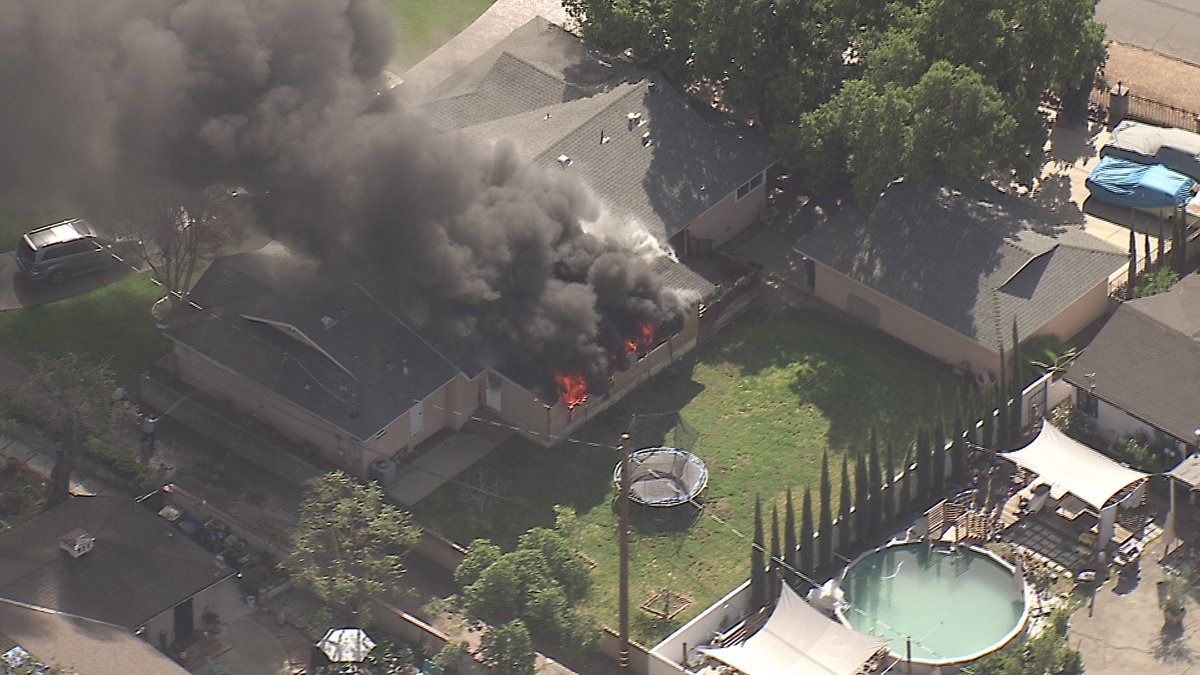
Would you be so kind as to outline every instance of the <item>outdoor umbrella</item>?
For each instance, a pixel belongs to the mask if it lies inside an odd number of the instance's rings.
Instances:
[[[364,661],[367,655],[376,645],[375,641],[363,630],[359,628],[340,628],[328,630],[324,637],[317,643],[317,647],[321,650],[332,663],[355,663]]]

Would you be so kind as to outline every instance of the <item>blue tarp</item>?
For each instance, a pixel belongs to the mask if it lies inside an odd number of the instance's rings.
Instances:
[[[1185,206],[1194,195],[1195,181],[1160,164],[1147,165],[1115,157],[1110,156],[1102,158],[1099,164],[1088,176],[1086,184],[1093,198],[1103,203],[1142,209],[1176,208]]]

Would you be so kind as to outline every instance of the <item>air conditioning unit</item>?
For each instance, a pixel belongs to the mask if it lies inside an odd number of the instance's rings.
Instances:
[[[385,490],[390,487],[395,481],[397,469],[396,464],[393,460],[385,458],[380,458],[373,461],[370,466],[369,473],[370,479],[379,483]]]
[[[93,549],[95,544],[95,537],[85,530],[80,527],[68,533],[60,538],[60,548],[65,551],[73,558],[79,558]]]

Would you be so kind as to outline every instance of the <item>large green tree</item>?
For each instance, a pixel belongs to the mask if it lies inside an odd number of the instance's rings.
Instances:
[[[286,562],[293,583],[308,590],[324,602],[350,613],[356,613],[361,624],[369,620],[369,600],[397,589],[405,572],[404,559],[420,538],[421,530],[412,521],[410,515],[387,501],[381,488],[376,483],[362,485],[343,472],[335,471],[309,480],[304,485],[304,498],[300,507],[299,519],[290,536],[292,551]]]
[[[480,653],[485,664],[501,675],[532,675],[535,671],[536,654],[533,648],[530,634],[524,623],[519,618],[489,630],[481,637]]]
[[[555,530],[536,528],[522,535],[515,550],[505,553],[488,540],[477,540],[469,547],[467,556],[455,571],[455,581],[463,588],[459,597],[465,613],[472,618],[498,627],[519,618],[534,637],[547,640],[569,649],[588,650],[595,646],[598,635],[591,621],[574,609],[590,586],[589,572],[586,563]]]

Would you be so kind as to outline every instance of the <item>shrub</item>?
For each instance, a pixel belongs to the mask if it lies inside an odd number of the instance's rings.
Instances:
[[[137,487],[142,487],[150,484],[153,478],[153,473],[149,468],[138,462],[136,458],[122,451],[95,437],[88,437],[85,441],[84,446],[85,454],[92,460],[108,469],[124,480]]]

